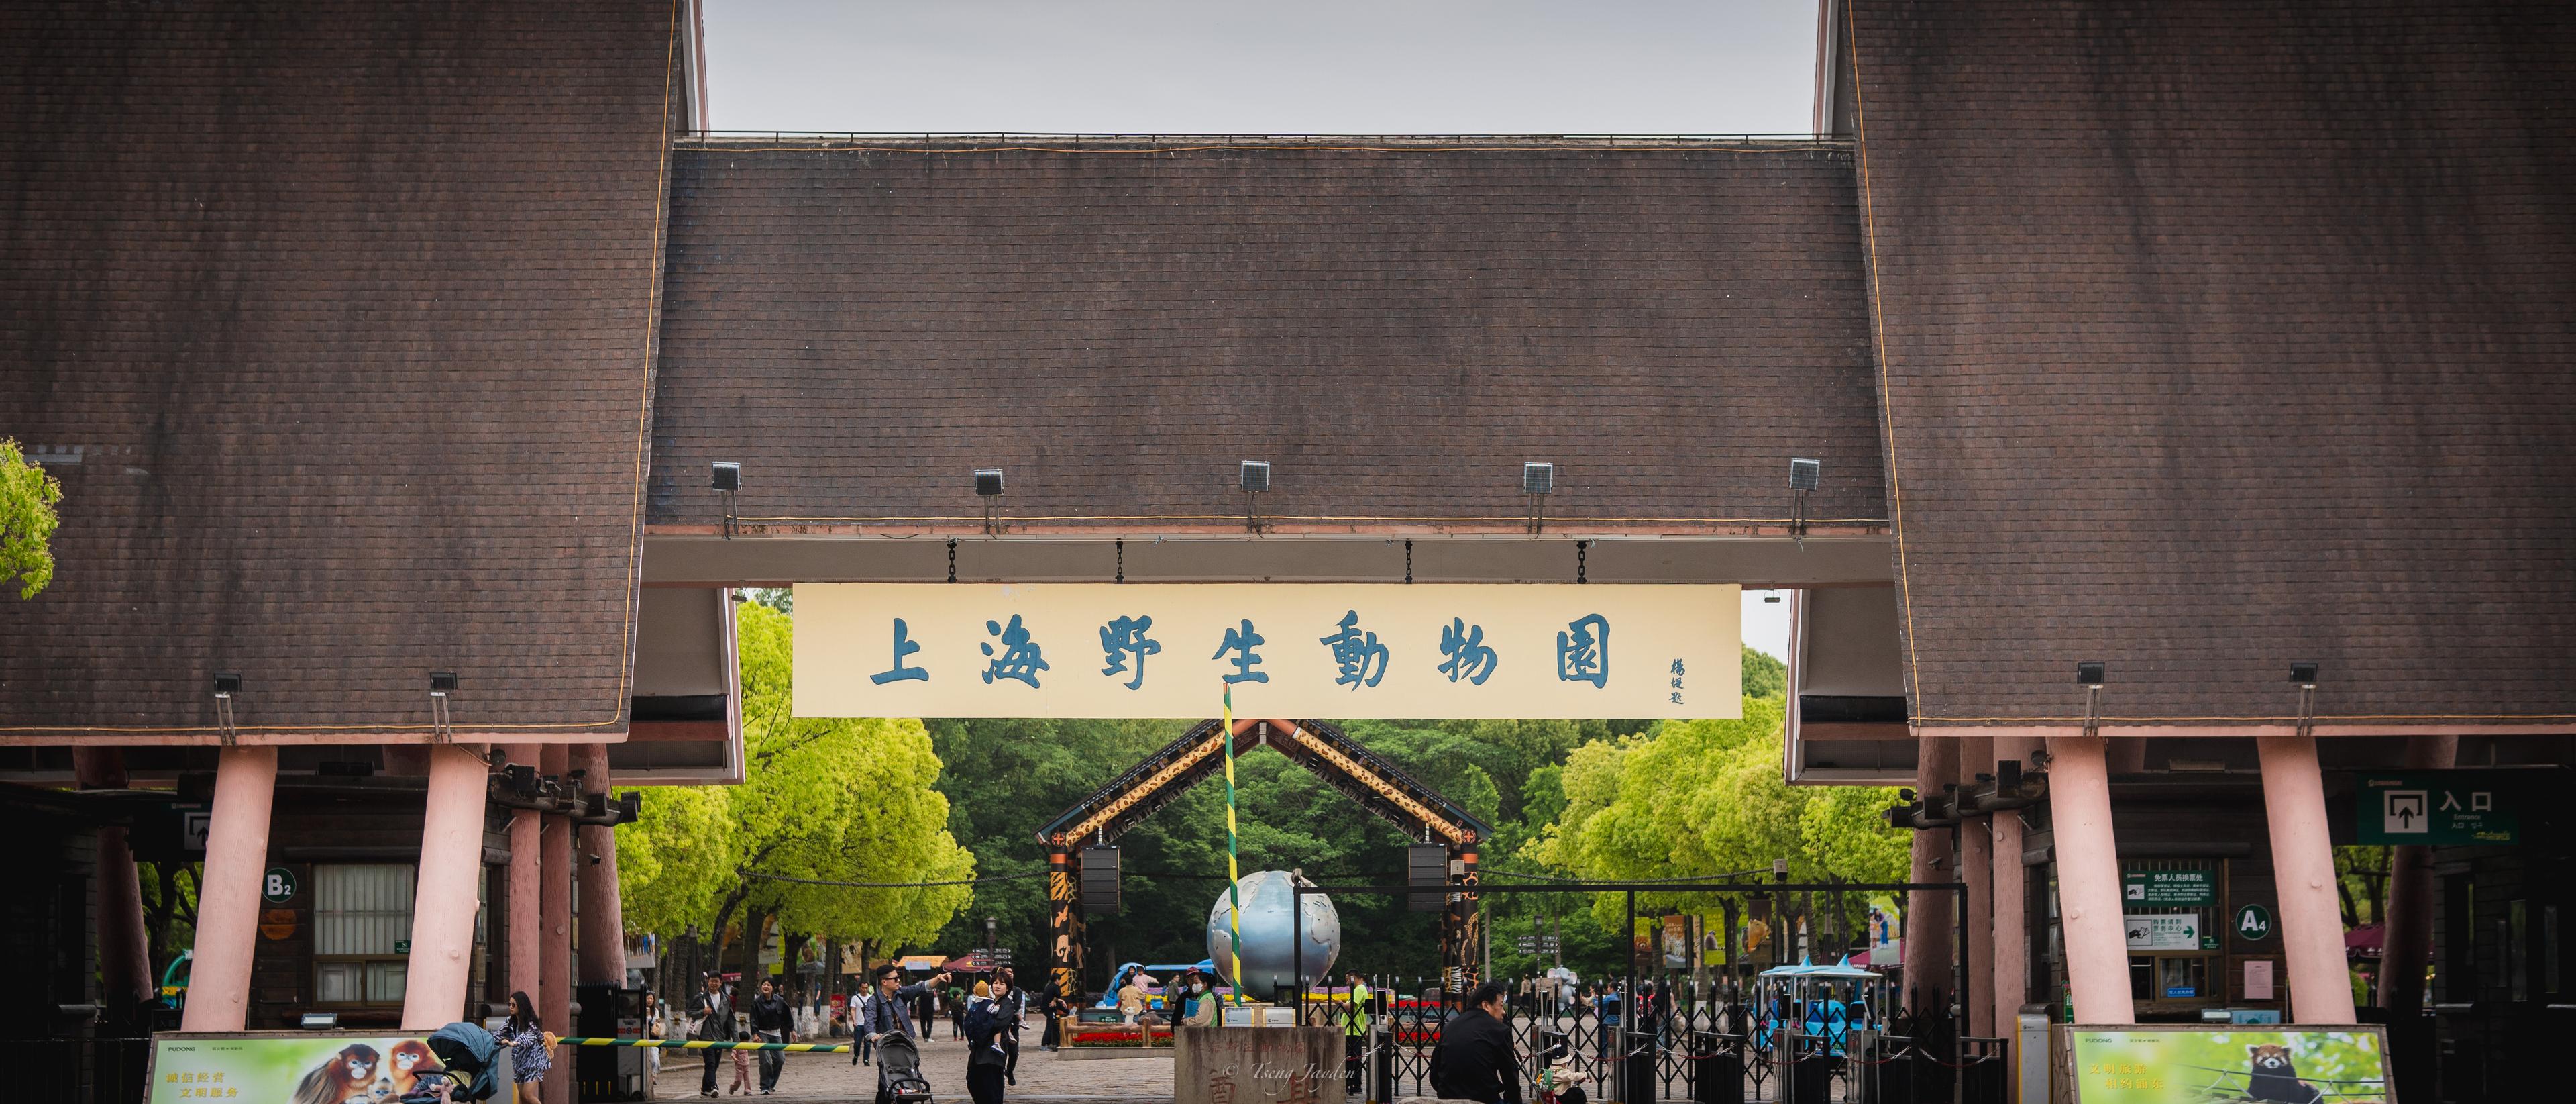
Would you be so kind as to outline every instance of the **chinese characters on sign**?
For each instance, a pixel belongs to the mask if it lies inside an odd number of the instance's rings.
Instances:
[[[798,588],[796,708],[799,716],[928,716],[1179,717],[1205,713],[1220,686],[1234,688],[1238,707],[1279,715],[1446,717],[1732,717],[1740,706],[1730,693],[1704,703],[1684,693],[1685,672],[1695,663],[1732,686],[1739,661],[1737,588],[1707,585],[1067,584],[810,584]],[[1100,664],[1058,672],[1047,652],[1097,643]]]
[[[2525,779],[2511,771],[2441,771],[2369,773],[2361,775],[2356,789],[2360,807],[2355,811],[2359,843],[2366,845],[2405,844],[2428,845],[2510,845],[2518,841],[2517,805]]]

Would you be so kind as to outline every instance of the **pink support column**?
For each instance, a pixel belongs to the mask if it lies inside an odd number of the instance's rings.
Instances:
[[[474,933],[488,769],[478,749],[454,745],[432,745],[429,749],[423,835],[417,872],[402,1026],[405,1030],[430,1031],[456,1020],[464,1011],[474,952]]]
[[[2101,737],[2048,737],[2051,815],[2057,862],[2061,937],[2076,1023],[2100,1025],[2135,1023],[2127,957],[2119,865],[2111,815],[2105,745]]]
[[[1907,993],[1903,1003],[1910,1007],[1939,1009],[1947,1003],[1944,995],[1956,988],[1953,947],[1954,895],[1946,891],[1916,891],[1908,894],[1903,945],[1904,976]],[[1926,799],[1940,795],[1943,785],[1956,780],[1960,749],[1956,736],[1928,735],[1918,738],[1917,794]],[[1955,881],[1956,872],[1951,862],[1952,834],[1947,828],[1913,833],[1908,880],[1919,883]]]
[[[547,1006],[541,954],[543,935],[541,813],[521,808],[513,812],[509,832],[511,859],[507,877],[508,911],[507,981],[512,991],[525,991],[540,1010]],[[511,763],[541,770],[540,749],[535,745],[514,745],[509,752]]]
[[[1993,952],[1984,960],[1989,978],[1993,1021],[2004,1034],[2013,1031],[2028,988],[2027,872],[2023,864],[2023,825],[2019,811],[2003,811],[1992,816],[1990,877],[1993,939]],[[2006,737],[1993,740],[1993,763],[2025,760],[2042,745],[2036,738]]]
[[[1993,960],[1998,939],[1993,923],[1993,873],[1992,820],[1989,816],[1964,819],[1960,826],[1959,879],[1967,884],[1967,916],[1963,925],[1970,954],[1965,1007],[1970,1034],[1981,1037],[1995,1036],[1993,973],[1987,967]],[[1965,737],[1959,739],[1957,780],[1963,788],[1976,784],[1976,774],[1991,774],[1993,738],[1989,737]]]
[[[97,831],[96,854],[98,937],[103,996],[113,1018],[122,1023],[156,993],[137,871],[125,827],[104,827]],[[124,789],[130,784],[120,749],[109,747],[74,747],[73,758],[77,783],[82,789]]]
[[[237,747],[220,750],[208,830],[207,853],[201,878],[191,977],[181,1024],[184,1031],[244,1031],[268,846],[269,827],[279,757],[275,747]]]
[[[2279,910],[2279,926],[2286,964],[2293,1022],[2304,1024],[2349,1024],[2355,1022],[2355,1008],[2348,977],[2335,873],[2314,736],[2257,737]]]
[[[540,836],[541,882],[539,896],[543,930],[540,942],[540,973],[545,992],[538,1005],[542,1022],[558,1035],[571,1034],[572,976],[571,960],[573,835],[571,822],[561,815],[545,815],[542,821]],[[550,1104],[564,1104],[574,1099],[571,1053],[559,1048],[554,1056],[554,1072],[545,1079],[541,1097]],[[546,745],[541,752],[542,773],[560,778],[568,774],[568,753],[563,744]]]
[[[2420,1015],[2424,1008],[2425,976],[2432,950],[2432,906],[2434,885],[2429,846],[2403,845],[2392,848],[2392,867],[2379,998],[2381,1007],[2410,1016]],[[2456,764],[2457,736],[2445,735],[2409,738],[2405,762],[2413,770],[2449,769]]]
[[[625,985],[626,968],[614,827],[583,824],[577,837],[581,853],[576,859],[580,890],[579,974],[581,982]],[[585,772],[585,792],[607,793],[610,774],[608,748],[606,744],[586,744],[574,748],[574,758]]]

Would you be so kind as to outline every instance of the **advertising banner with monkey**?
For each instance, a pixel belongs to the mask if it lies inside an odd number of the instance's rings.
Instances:
[[[298,1032],[235,1032],[156,1035],[151,1059],[147,1104],[192,1104],[203,1101],[235,1101],[268,1104],[397,1104],[412,1094],[431,1091],[436,1078],[423,1082],[422,1075],[442,1068],[422,1035]],[[510,1099],[509,1078],[503,1073],[499,1100]]]
[[[2097,1027],[2075,1025],[2058,1027],[2061,1085],[2074,1090],[2063,1097],[2084,1104],[2204,1104],[2215,1101],[2259,1101],[2271,1104],[2380,1104],[2392,1100],[2384,1035],[2376,1026],[2290,1028],[2199,1025]]]

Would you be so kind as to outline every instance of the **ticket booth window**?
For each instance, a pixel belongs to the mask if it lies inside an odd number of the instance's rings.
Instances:
[[[404,996],[415,872],[410,864],[326,864],[315,866],[314,954],[317,1002],[334,1005],[398,1005]]]

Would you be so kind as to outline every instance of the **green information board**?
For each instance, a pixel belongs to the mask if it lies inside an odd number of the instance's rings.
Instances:
[[[406,1094],[429,1089],[436,1081],[419,1075],[442,1068],[422,1034],[380,1034],[281,1032],[197,1033],[163,1032],[154,1037],[144,1104],[195,1104],[199,1101],[230,1101],[234,1104],[282,1104],[297,1100],[362,1101],[396,1101]],[[510,1084],[507,1047],[494,1077],[503,1087]]]
[[[2358,842],[2365,845],[2509,845],[2518,842],[2517,804],[2525,772],[2495,771],[2366,772],[2357,776],[2356,828]]]
[[[2217,871],[2212,869],[2131,871],[2123,873],[2123,897],[2125,905],[2138,906],[2204,907],[2217,905]]]
[[[2227,1100],[2359,1102],[2390,1100],[2384,1039],[2376,1026],[2332,1029],[2171,1026],[2079,1026],[2059,1026],[2060,1084],[2076,1104],[2183,1104]]]

